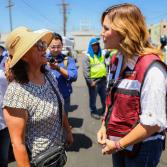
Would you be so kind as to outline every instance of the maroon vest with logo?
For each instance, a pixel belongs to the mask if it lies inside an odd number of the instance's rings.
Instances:
[[[145,76],[150,66],[156,61],[158,61],[162,63],[159,58],[159,57],[153,54],[150,54],[142,56],[139,57],[133,70],[127,69],[124,72],[124,74],[121,79],[114,83],[110,90],[107,94],[106,103],[105,121],[107,130],[107,135],[109,136],[113,136],[122,137],[126,135],[128,133],[137,125],[139,121],[140,109],[140,93]]]

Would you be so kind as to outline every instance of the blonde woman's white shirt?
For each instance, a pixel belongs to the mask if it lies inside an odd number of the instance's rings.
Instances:
[[[141,92],[141,110],[142,114],[140,116],[140,122],[145,125],[149,125],[152,126],[157,125],[160,127],[160,131],[165,130],[163,129],[167,128],[166,109],[166,102],[167,82],[167,73],[165,69],[160,63],[156,62],[150,68],[146,75]]]

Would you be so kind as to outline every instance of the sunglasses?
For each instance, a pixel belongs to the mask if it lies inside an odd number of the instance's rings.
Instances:
[[[35,45],[39,51],[45,51],[47,48],[47,43],[44,41],[41,40],[37,41]]]

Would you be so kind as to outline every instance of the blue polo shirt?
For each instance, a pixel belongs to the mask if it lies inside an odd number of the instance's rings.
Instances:
[[[68,73],[68,78],[65,78],[62,74],[55,70],[50,69],[51,71],[51,72],[55,78],[58,82],[58,85],[60,93],[62,94],[64,99],[68,98],[72,92],[72,82],[76,81],[77,79],[78,74],[76,64],[73,58],[69,57],[68,56],[68,60],[67,67],[65,67],[64,62],[64,58],[67,56],[63,54],[61,54],[56,56],[56,60],[58,61],[59,66],[67,69]],[[50,52],[47,56],[49,59],[51,56]]]

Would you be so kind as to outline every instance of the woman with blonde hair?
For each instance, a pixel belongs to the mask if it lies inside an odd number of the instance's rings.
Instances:
[[[110,7],[103,12],[102,17],[102,30],[101,34],[103,38],[104,44],[106,49],[117,49],[118,53],[115,59],[118,61],[115,73],[110,81],[106,101],[106,110],[102,125],[97,134],[97,141],[103,146],[102,151],[103,154],[112,154],[113,162],[113,167],[154,167],[158,165],[165,141],[164,131],[167,126],[166,113],[167,70],[166,66],[161,61],[159,57],[159,52],[151,46],[144,17],[139,8],[135,5],[126,3],[113,6]]]

